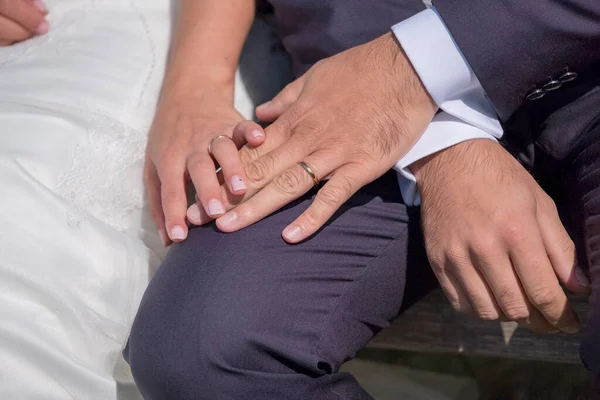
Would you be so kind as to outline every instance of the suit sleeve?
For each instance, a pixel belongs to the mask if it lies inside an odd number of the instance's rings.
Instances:
[[[593,68],[597,68],[600,61],[600,0],[435,0],[434,5],[457,45],[473,70],[502,120],[508,119],[531,94],[533,90],[541,90],[543,95],[544,87],[551,81],[568,81],[567,73],[586,74]]]

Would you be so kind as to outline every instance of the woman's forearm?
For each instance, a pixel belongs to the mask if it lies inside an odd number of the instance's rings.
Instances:
[[[212,89],[219,88],[226,91],[232,96],[236,70],[241,52],[255,15],[256,4],[255,0],[180,0],[180,8],[178,22],[173,43],[172,55],[165,80],[164,94],[171,91],[182,92],[194,96],[208,87]]]

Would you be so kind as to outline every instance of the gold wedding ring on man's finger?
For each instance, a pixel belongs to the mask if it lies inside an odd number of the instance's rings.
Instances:
[[[315,186],[319,184],[320,182],[319,178],[316,175],[313,168],[307,163],[303,161],[297,163],[299,165],[309,174],[312,179]]]

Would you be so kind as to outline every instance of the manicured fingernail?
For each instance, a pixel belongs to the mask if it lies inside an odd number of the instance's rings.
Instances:
[[[591,285],[590,281],[583,270],[581,268],[577,267],[575,270],[575,275],[580,284],[585,287],[590,287]]]
[[[46,21],[42,21],[36,30],[36,33],[39,35],[43,35],[48,33],[49,31],[49,23]]]
[[[235,212],[229,212],[217,220],[222,227],[227,228],[233,228],[234,225],[237,219],[237,213]]]
[[[200,209],[197,204],[192,204],[187,211],[187,216],[190,221],[195,222],[200,220],[201,218],[201,214]]]
[[[48,11],[48,10],[44,3],[40,0],[33,0],[34,5],[43,13],[47,13]]]
[[[160,230],[159,232],[159,236],[161,240],[161,241],[165,247],[168,246],[170,241],[169,240],[166,234],[163,230]]]
[[[234,175],[232,178],[232,183],[231,181],[232,189],[235,193],[236,192],[244,190],[248,189],[247,188],[246,184],[240,176]]]
[[[171,231],[171,235],[170,236],[172,240],[181,240],[185,239],[185,233],[184,229],[180,226],[176,225],[178,226],[173,227]]]
[[[254,139],[259,139],[264,137],[264,134],[259,130],[253,130],[251,134]]]
[[[208,214],[211,216],[215,216],[220,215],[225,213],[225,209],[223,205],[219,200],[215,199],[211,199],[208,203]]]
[[[283,231],[283,235],[287,240],[296,242],[301,240],[301,236],[302,232],[300,227],[296,226],[289,226]]]

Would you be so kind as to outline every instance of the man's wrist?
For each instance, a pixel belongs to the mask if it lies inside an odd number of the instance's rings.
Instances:
[[[396,82],[405,82],[405,89],[414,95],[413,99],[417,105],[421,106],[425,109],[430,109],[432,112],[431,116],[433,117],[439,108],[427,90],[417,72],[414,68],[404,50],[393,33],[391,32],[380,38],[382,46],[386,53],[391,55],[391,67],[395,74]]]
[[[425,190],[434,175],[442,174],[446,177],[448,173],[455,174],[462,173],[454,167],[455,160],[468,160],[473,163],[478,163],[483,158],[488,160],[493,159],[492,154],[496,151],[504,151],[501,145],[495,141],[481,138],[462,142],[421,159],[410,165],[410,170],[414,174],[421,193]]]

